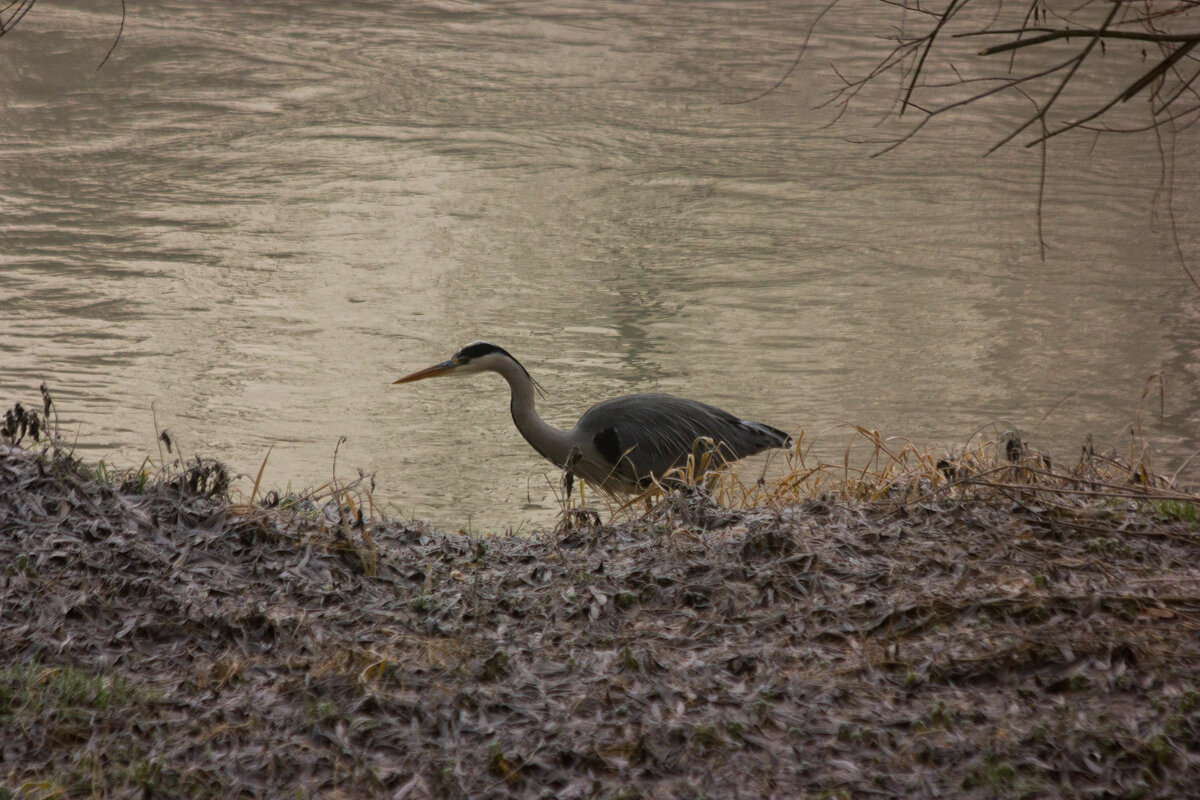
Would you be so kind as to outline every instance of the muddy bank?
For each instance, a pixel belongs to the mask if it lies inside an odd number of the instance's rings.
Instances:
[[[1007,492],[942,493],[913,502],[812,501],[783,508],[736,512],[680,497],[631,522],[522,537],[471,538],[368,515],[360,524],[356,508],[302,500],[271,509],[234,505],[220,464],[201,461],[159,476],[101,475],[63,453],[0,446],[0,791],[0,797],[762,798],[903,796],[996,797],[1194,797],[1200,782],[1200,537],[1194,504],[1096,496],[1053,507]]]

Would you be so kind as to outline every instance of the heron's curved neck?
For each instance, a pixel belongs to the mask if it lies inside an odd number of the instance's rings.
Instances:
[[[532,380],[525,370],[515,361],[506,358],[494,365],[493,369],[505,378],[511,389],[510,407],[512,418],[518,430],[531,446],[547,459],[560,466],[566,461],[573,443],[567,434],[542,420],[535,410],[535,388]]]

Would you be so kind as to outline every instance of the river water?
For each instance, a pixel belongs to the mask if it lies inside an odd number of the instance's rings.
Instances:
[[[808,437],[836,459],[851,436],[846,421],[933,446],[962,441],[982,426],[1014,427],[1068,459],[1086,437],[1126,449],[1138,413],[1160,469],[1169,473],[1200,445],[1197,353],[1200,295],[1180,269],[1160,187],[1159,146],[1153,136],[1061,137],[1051,149],[1044,226],[1050,248],[1043,262],[1036,242],[1037,151],[1016,145],[982,157],[1022,109],[973,108],[882,157],[870,141],[901,130],[868,101],[834,122],[834,110],[817,108],[842,74],[862,74],[880,54],[887,6],[874,5],[875,26],[850,12],[823,20],[796,72],[772,94],[744,103],[784,74],[820,4],[775,2],[624,3],[614,2],[165,2],[133,4],[112,58],[97,70],[120,25],[120,4],[42,2],[0,44],[0,398],[37,403],[37,383],[48,382],[66,430],[86,457],[130,467],[158,454],[154,427],[167,428],[185,455],[212,455],[253,476],[271,448],[264,483],[293,490],[326,482],[335,466],[342,477],[375,473],[375,501],[448,528],[529,528],[554,520],[553,473],[520,438],[508,418],[507,387],[494,375],[391,386],[397,376],[446,358],[466,342],[488,338],[515,353],[550,393],[539,410],[565,428],[593,401],[634,391],[664,391],[705,400]],[[1198,254],[1195,181],[1178,178],[1171,200],[1184,253]],[[1181,133],[1173,165],[1179,177],[1196,175],[1196,145]],[[1142,392],[1152,374],[1165,379],[1165,414]]]

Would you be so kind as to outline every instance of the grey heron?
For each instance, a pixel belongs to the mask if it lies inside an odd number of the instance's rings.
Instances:
[[[446,375],[489,371],[501,374],[511,388],[510,412],[515,425],[529,444],[543,457],[613,497],[645,490],[656,480],[664,480],[672,469],[686,466],[689,456],[707,454],[714,466],[743,458],[771,448],[787,448],[792,441],[788,434],[769,425],[748,421],[708,404],[664,394],[635,394],[602,402],[585,411],[572,430],[563,431],[543,421],[535,410],[535,391],[541,388],[518,360],[501,347],[481,341],[463,347],[448,360],[407,375],[394,382],[400,384]]]

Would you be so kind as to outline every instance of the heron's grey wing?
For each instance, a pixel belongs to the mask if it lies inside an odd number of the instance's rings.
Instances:
[[[638,394],[603,402],[586,411],[576,426],[577,435],[590,440],[604,458],[622,472],[632,471],[636,480],[652,475],[660,477],[672,468],[683,464],[701,439],[711,439],[718,447],[723,460],[735,460],[771,447],[786,446],[790,438],[784,433],[769,426],[742,420],[726,411],[704,403],[662,394]]]

